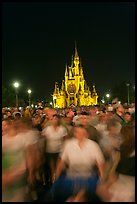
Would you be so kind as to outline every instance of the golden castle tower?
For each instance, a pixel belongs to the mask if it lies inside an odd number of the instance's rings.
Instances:
[[[74,58],[72,55],[72,59],[71,66],[67,66],[66,64],[65,76],[65,80],[62,80],[62,84],[60,89],[59,86],[57,82],[55,82],[55,87],[53,95],[53,107],[56,108],[63,108],[70,107],[72,104],[76,106],[85,106],[96,105],[98,96],[96,91],[95,89],[95,85],[93,85],[93,87],[92,94],[84,78],[83,69],[78,54],[76,44],[75,47],[75,53]]]

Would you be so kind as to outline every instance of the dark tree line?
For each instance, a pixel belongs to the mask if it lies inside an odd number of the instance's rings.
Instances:
[[[8,86],[2,85],[2,107],[14,107],[16,104],[16,93],[14,88],[10,86]],[[18,96],[19,106],[24,106],[28,105],[28,97],[24,90],[20,88],[18,92]]]

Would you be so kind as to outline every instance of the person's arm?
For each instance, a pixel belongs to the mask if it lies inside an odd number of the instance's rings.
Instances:
[[[102,180],[104,180],[105,176],[105,172],[106,166],[105,162],[100,162],[98,163],[97,164],[99,171],[101,181]]]
[[[58,162],[55,175],[56,179],[59,177],[65,168],[65,164],[63,160],[61,158]]]
[[[33,184],[35,180],[35,171],[37,168],[37,163],[36,152],[38,151],[36,145],[37,144],[32,144],[34,145],[29,145],[26,149],[26,161],[28,172],[28,182],[31,184]]]
[[[17,166],[13,167],[12,168],[7,170],[2,173],[2,187],[3,189],[8,185],[15,182],[16,181],[22,176],[25,171],[26,170],[24,161],[22,162]]]
[[[102,180],[104,180],[105,176],[106,165],[105,160],[103,153],[100,148],[99,145],[96,144],[96,151],[95,149],[96,153],[96,164],[98,168],[101,181]]]

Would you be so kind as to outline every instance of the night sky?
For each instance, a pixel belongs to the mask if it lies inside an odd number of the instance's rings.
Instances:
[[[134,84],[135,68],[135,6],[133,2],[113,3],[103,3],[97,2],[99,3],[3,3],[2,24],[2,65],[3,69],[2,74],[2,84],[12,84],[14,80],[18,80],[21,84],[24,90],[30,88],[32,89],[34,98],[45,100],[53,93],[55,81],[61,82],[64,77],[66,62],[69,66],[71,63],[71,58],[74,53],[75,41],[77,42],[77,46],[79,57],[81,58],[86,81],[90,87],[95,83],[97,91],[101,95],[105,94],[110,89],[118,83],[125,81],[130,82]]]

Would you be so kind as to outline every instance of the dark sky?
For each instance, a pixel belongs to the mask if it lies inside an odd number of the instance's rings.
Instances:
[[[52,94],[55,81],[61,82],[64,77],[66,63],[71,64],[71,57],[74,52],[75,41],[76,39],[79,56],[81,57],[84,70],[85,78],[90,87],[95,83],[97,91],[101,94],[105,93],[114,86],[122,81],[129,81],[134,84],[135,66],[135,6],[133,2],[113,3],[103,3],[97,2],[99,3],[3,3],[2,24],[2,64],[3,68],[2,75],[3,84],[11,84],[14,80],[18,80],[24,89],[31,88],[33,92],[34,97],[45,100]]]

